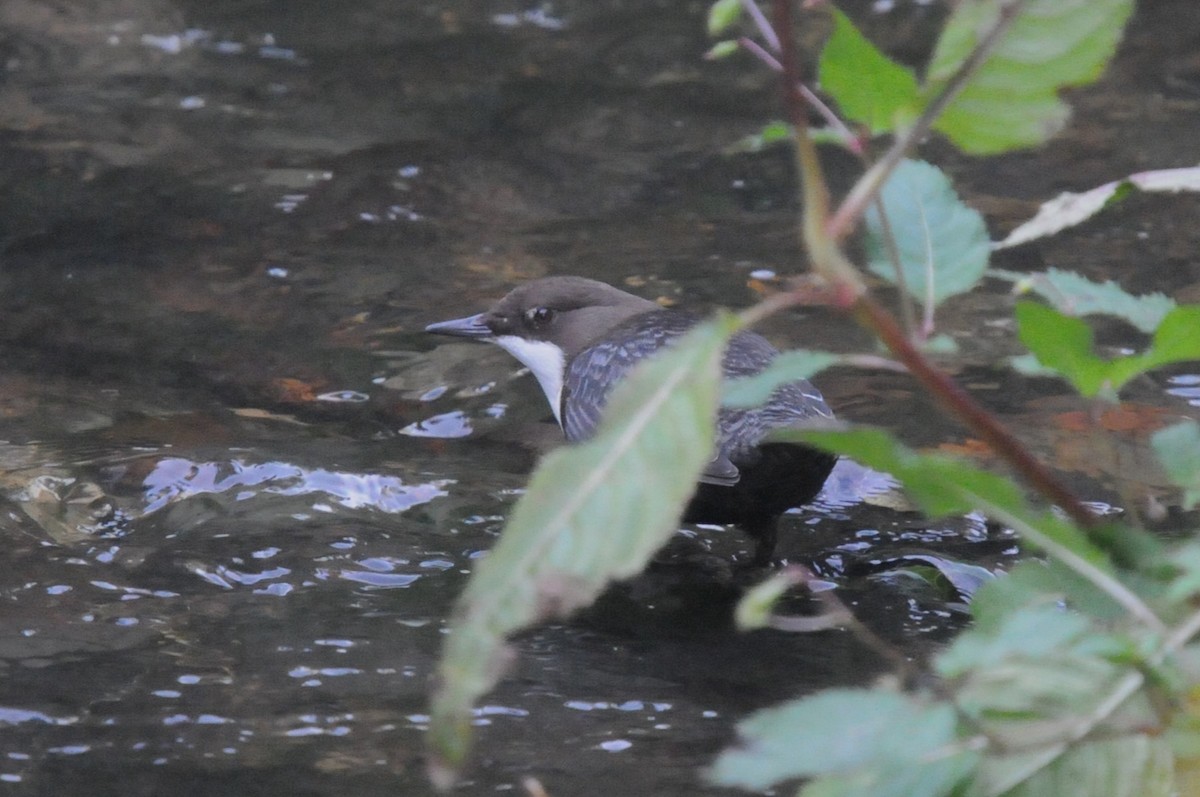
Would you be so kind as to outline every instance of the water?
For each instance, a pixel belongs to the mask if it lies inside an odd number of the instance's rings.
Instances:
[[[477,558],[492,545],[540,452],[557,440],[536,385],[499,350],[432,339],[418,332],[427,322],[479,310],[518,280],[549,273],[584,273],[694,308],[752,303],[756,278],[797,270],[785,157],[779,153],[722,157],[719,151],[772,116],[772,77],[742,64],[704,64],[701,9],[672,4],[558,3],[540,5],[292,2],[285,7],[229,2],[19,2],[4,4],[0,267],[0,781],[24,794],[296,793],[428,794],[421,762],[428,686],[449,608]],[[690,529],[642,576],[613,590],[578,618],[522,636],[514,671],[478,708],[478,753],[463,794],[516,791],[533,775],[558,797],[607,793],[724,794],[698,778],[747,712],[817,688],[866,682],[884,667],[846,634],[735,633],[728,624],[749,542],[735,530]],[[1180,3],[1143,9],[1109,78],[1076,96],[1078,123],[1044,150],[981,162],[933,149],[1000,234],[1060,190],[1087,188],[1138,169],[1192,165],[1197,85]],[[862,498],[852,473],[820,505],[787,518],[779,554],[810,566],[878,632],[915,658],[928,656],[964,622],[962,589],[1021,554],[1011,535],[971,518],[932,522]],[[1139,491],[1171,500],[1143,449],[1146,431],[1194,408],[1196,368],[1183,368],[1131,387],[1113,442],[1080,432],[1081,406],[1058,384],[1017,379],[995,363],[1013,351],[1006,286],[998,283],[945,309],[940,326],[961,342],[960,379],[1011,422],[1089,499],[1120,505],[1116,480],[1133,475]],[[1147,196],[1061,237],[1000,255],[1005,268],[1063,267],[1197,300],[1195,197]],[[819,381],[841,416],[891,426],[915,444],[978,451],[903,376],[839,368]],[[849,351],[869,343],[838,314],[814,308],[770,321],[763,329],[778,341]],[[872,28],[926,39],[938,6],[899,3]],[[1126,329],[1103,332],[1107,345],[1137,345]],[[830,154],[835,180],[845,183],[850,165]],[[788,611],[815,608],[797,596]]]

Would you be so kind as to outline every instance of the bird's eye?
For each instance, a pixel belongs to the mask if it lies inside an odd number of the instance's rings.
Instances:
[[[525,316],[530,325],[536,327],[540,327],[544,326],[554,319],[555,313],[553,309],[545,307],[537,307],[527,310]]]

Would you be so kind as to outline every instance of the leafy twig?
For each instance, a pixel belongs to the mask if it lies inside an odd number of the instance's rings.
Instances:
[[[1154,631],[1166,634],[1167,626],[1141,598],[1116,578],[1090,562],[1066,546],[1059,544],[1026,521],[982,498],[977,497],[976,502],[982,512],[1010,526],[1022,536],[1029,539],[1063,565],[1077,573],[1106,594],[1132,616]]]
[[[960,386],[930,363],[905,335],[893,317],[870,296],[862,295],[858,299],[853,312],[862,325],[875,332],[884,344],[909,370],[954,416],[958,417],[1019,473],[1032,487],[1055,503],[1077,523],[1086,528],[1094,528],[1100,523],[1099,517],[1076,496],[1041,462],[989,412],[980,405]]]
[[[782,82],[788,113],[796,133],[794,140],[803,201],[801,233],[815,273],[832,283],[834,295],[850,306],[859,323],[874,332],[908,369],[953,414],[970,427],[1037,490],[1060,506],[1071,518],[1084,527],[1095,527],[1099,518],[990,414],[956,383],[932,365],[910,341],[890,313],[869,295],[858,271],[839,248],[833,220],[829,218],[829,193],[815,148],[807,133],[806,100],[798,89],[800,75],[792,28],[791,3],[787,0],[773,0],[774,24],[781,37]],[[843,225],[857,218],[865,204],[873,200],[892,169],[983,62],[1016,17],[1026,0],[1011,0],[1001,10],[997,20],[916,123],[861,180],[839,210]]]
[[[965,86],[976,71],[987,59],[1025,6],[1026,0],[1010,0],[1000,7],[994,25],[984,34],[971,54],[967,57],[911,126],[895,139],[891,147],[856,183],[827,224],[826,232],[834,241],[844,239],[876,196],[894,169],[916,144],[927,135],[936,119]]]
[[[832,109],[817,94],[802,83],[798,83],[796,87],[807,103],[821,115],[827,125],[838,133],[847,149],[860,157],[865,154],[865,146],[860,139]],[[742,37],[737,40],[740,46],[755,56],[776,73],[783,73],[783,67],[779,60],[754,40],[747,37]]]
[[[1139,691],[1145,682],[1144,670],[1133,670],[1117,681],[1110,693],[1089,712],[1064,733],[1064,739],[1050,747],[1018,769],[996,788],[996,793],[1007,792],[1034,775],[1059,757],[1075,743],[1089,736],[1099,724],[1107,719],[1127,700]],[[1162,643],[1146,661],[1152,667],[1161,665],[1166,658],[1176,652],[1200,632],[1200,610],[1189,616],[1186,620],[1170,632]]]

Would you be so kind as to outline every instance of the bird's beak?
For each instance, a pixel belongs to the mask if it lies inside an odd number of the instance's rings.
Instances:
[[[425,332],[461,337],[481,339],[493,337],[493,333],[486,323],[485,314],[481,313],[473,316],[430,324],[425,328]]]

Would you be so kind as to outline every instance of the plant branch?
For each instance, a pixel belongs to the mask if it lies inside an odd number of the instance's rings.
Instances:
[[[801,82],[797,82],[797,89],[808,104],[821,115],[826,122],[842,139],[845,146],[853,153],[861,157],[866,152],[863,142],[817,94]],[[747,37],[742,37],[737,40],[739,45],[756,57],[776,73],[784,73],[783,66],[777,58],[755,41]]]
[[[1077,498],[1068,488],[990,413],[980,405],[960,386],[931,364],[911,342],[892,316],[870,296],[861,295],[852,311],[860,324],[873,331],[885,345],[909,370],[953,415],[961,420],[1017,471],[1033,488],[1056,504],[1081,527],[1095,528],[1101,519]]]
[[[758,6],[756,0],[742,0],[741,4],[743,8],[751,18],[764,40],[772,51],[778,53],[781,49],[780,38],[776,31]]]
[[[881,234],[888,257],[894,270],[902,324],[907,335],[912,339],[916,334],[916,325],[912,298],[907,284],[907,280],[894,234],[885,205],[881,197],[877,196],[874,201],[875,209],[879,217]]]
[[[793,129],[797,168],[801,182],[802,208],[801,234],[813,271],[830,284],[835,305],[849,310],[859,323],[873,332],[941,403],[1003,457],[1032,487],[1055,503],[1078,524],[1088,529],[1096,526],[1100,519],[968,393],[930,363],[909,340],[891,314],[869,296],[859,271],[846,257],[838,245],[836,219],[829,219],[829,194],[817,152],[808,134],[807,103],[798,87],[801,83],[792,25],[791,0],[773,0],[773,23],[781,44],[780,59],[785,104]],[[937,115],[954,98],[1009,28],[1026,0],[1010,0],[1000,11],[996,21],[926,109],[919,120],[859,182],[838,212],[844,226],[857,219],[866,203],[873,201],[885,179],[906,151],[928,129]],[[799,298],[776,301],[758,317],[803,300]]]
[[[973,51],[941,87],[938,93],[926,106],[913,125],[896,138],[889,150],[857,182],[828,222],[826,232],[834,241],[841,240],[849,233],[897,165],[921,139],[928,134],[934,122],[965,86],[977,70],[987,59],[1009,29],[1025,5],[1026,0],[1011,0],[1000,7],[994,25],[986,31]]]
[[[800,234],[814,271],[842,291],[855,297],[865,293],[866,287],[857,270],[846,258],[825,230],[830,206],[829,192],[815,146],[808,133],[808,102],[800,89],[802,84],[793,30],[791,0],[773,0],[773,23],[780,42],[780,62],[785,105],[792,128],[797,171],[801,182],[802,213]]]
[[[804,617],[772,615],[769,620],[770,627],[787,632],[809,633],[842,627],[849,631],[863,644],[890,664],[904,682],[913,684],[922,674],[909,658],[898,648],[878,635],[860,620],[833,590],[814,590],[813,585],[818,579],[809,568],[793,563],[782,574],[790,583],[803,586],[810,594],[823,604],[824,610],[821,615]]]

